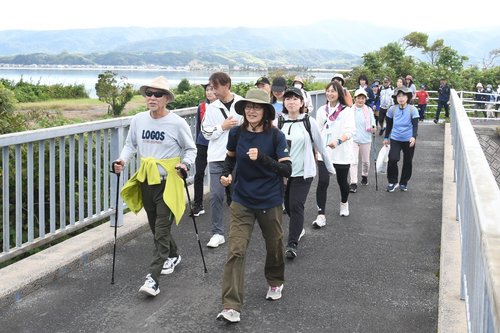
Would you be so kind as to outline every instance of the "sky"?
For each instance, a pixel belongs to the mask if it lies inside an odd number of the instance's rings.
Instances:
[[[469,2],[464,5],[450,5],[451,1],[433,0],[423,0],[406,2],[375,0],[338,1],[318,0],[292,0],[288,2],[275,0],[252,0],[248,1],[228,0],[172,0],[152,1],[108,0],[90,0],[75,2],[64,0],[24,0],[21,4],[14,1],[2,1],[0,8],[0,31],[17,29],[28,30],[57,30],[114,27],[251,27],[262,27],[304,25],[340,17],[361,23],[365,21],[385,26],[403,27],[420,32],[429,32],[479,27],[500,26],[499,20],[500,0],[481,0],[476,5]]]

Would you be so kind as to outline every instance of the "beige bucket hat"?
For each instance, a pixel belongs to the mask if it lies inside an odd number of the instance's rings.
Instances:
[[[140,94],[145,97],[145,93],[147,89],[148,88],[152,88],[162,90],[166,92],[167,93],[169,102],[172,102],[175,98],[174,94],[172,92],[169,87],[169,83],[167,79],[163,76],[159,76],[154,79],[150,84],[141,86],[139,90]]]

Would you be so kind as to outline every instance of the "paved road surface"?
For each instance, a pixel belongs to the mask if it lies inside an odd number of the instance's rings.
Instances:
[[[133,240],[118,246],[115,285],[110,284],[112,258],[110,253],[76,270],[67,273],[12,305],[0,309],[0,327],[2,332],[281,332],[436,332],[438,316],[439,258],[441,222],[444,127],[426,123],[420,127],[420,134],[414,159],[414,169],[408,192],[387,193],[385,175],[378,174],[379,192],[375,190],[372,164],[368,186],[359,186],[358,191],[349,198],[351,216],[344,218],[338,217],[339,193],[335,178],[331,179],[326,227],[319,230],[311,229],[311,222],[316,216],[314,180],[306,208],[306,234],[299,245],[298,257],[286,264],[286,280],[281,300],[274,302],[264,300],[267,288],[263,273],[264,259],[264,244],[257,225],[250,246],[246,266],[246,295],[240,323],[231,325],[214,320],[221,308],[221,276],[226,253],[226,245],[214,250],[204,247],[211,235],[208,214],[196,219],[209,272],[204,273],[192,221],[185,216],[178,227],[173,228],[183,260],[172,275],[163,277],[160,283],[161,293],[153,299],[137,293],[143,282],[152,248],[151,234],[147,230]],[[289,221],[285,218],[285,231]]]

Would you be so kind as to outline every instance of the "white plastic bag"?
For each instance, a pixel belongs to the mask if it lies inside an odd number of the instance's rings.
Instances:
[[[390,146],[387,146],[383,145],[378,154],[376,162],[376,169],[378,173],[382,173],[385,174],[387,170],[388,156],[390,148]]]

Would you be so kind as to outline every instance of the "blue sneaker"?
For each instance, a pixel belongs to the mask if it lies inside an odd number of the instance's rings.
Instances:
[[[405,191],[405,193],[408,189],[407,190],[407,185],[401,184],[400,183],[399,187],[401,191]]]
[[[395,190],[398,186],[398,184],[391,183],[390,182],[386,188],[386,191],[389,192],[394,192]]]

